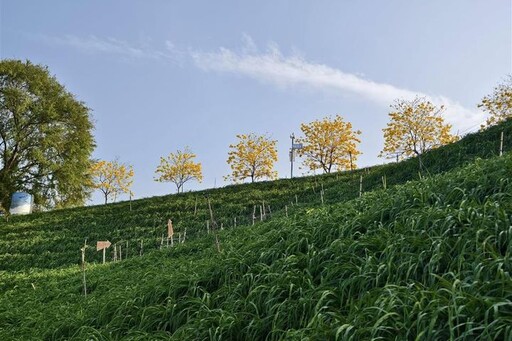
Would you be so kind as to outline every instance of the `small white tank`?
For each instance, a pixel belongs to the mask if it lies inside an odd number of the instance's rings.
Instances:
[[[10,214],[14,215],[18,215],[29,214],[32,212],[33,197],[29,194],[24,192],[15,192],[12,196],[10,211]]]

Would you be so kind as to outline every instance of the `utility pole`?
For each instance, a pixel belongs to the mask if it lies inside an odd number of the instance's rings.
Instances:
[[[295,136],[293,132],[290,136],[292,144],[291,146],[290,153],[291,171],[290,175],[291,174],[290,178],[293,178],[293,165],[295,158],[295,150],[301,149],[303,148],[303,144],[301,143],[295,143]]]
[[[293,132],[290,136],[292,145],[290,151],[290,155],[291,169],[290,178],[293,178],[293,171],[294,153],[294,144],[295,136]]]

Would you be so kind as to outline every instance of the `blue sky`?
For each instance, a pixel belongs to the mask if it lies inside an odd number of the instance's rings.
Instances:
[[[161,157],[189,145],[203,165],[204,182],[185,184],[185,191],[224,185],[223,177],[231,172],[226,162],[229,144],[236,143],[236,133],[268,134],[278,140],[279,160],[276,166],[280,177],[289,177],[288,151],[291,133],[300,134],[300,124],[339,113],[362,132],[360,166],[384,163],[377,156],[383,145],[382,131],[388,120],[389,105],[397,98],[407,98],[419,94],[447,107],[445,117],[460,133],[474,130],[485,117],[476,107],[481,98],[512,71],[512,4],[508,0],[410,1],[112,1],[98,0],[48,1],[0,0],[0,58],[28,59],[35,63],[46,65],[62,84],[92,109],[97,147],[93,156],[99,159],[115,159],[133,165],[135,172],[133,190],[138,198],[175,192],[173,184],[153,182],[155,169]],[[101,203],[101,198],[95,195],[91,203]]]

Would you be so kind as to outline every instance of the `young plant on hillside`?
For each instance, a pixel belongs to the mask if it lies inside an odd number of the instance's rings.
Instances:
[[[92,187],[99,190],[103,193],[106,205],[109,197],[113,197],[115,202],[117,195],[124,193],[132,194],[130,188],[134,180],[132,180],[134,173],[132,166],[128,166],[118,162],[117,160],[111,161],[105,161],[101,160],[93,164],[91,168],[91,172],[93,180]]]
[[[502,83],[495,87],[493,93],[484,97],[478,107],[487,112],[491,116],[486,121],[486,123],[481,126],[482,129],[499,123],[511,117],[512,117],[512,75],[509,75],[505,82]]]
[[[155,172],[159,177],[154,179],[155,181],[162,182],[171,182],[175,184],[178,193],[183,192],[183,187],[185,183],[194,179],[201,183],[203,176],[201,163],[194,162],[196,155],[187,146],[184,151],[179,150],[175,153],[170,153],[166,158],[160,157],[160,163]]]
[[[241,134],[237,136],[239,142],[235,145],[230,145],[227,162],[230,166],[232,170],[232,174],[224,178],[233,180],[235,182],[240,182],[247,178],[251,178],[251,182],[265,177],[272,179],[277,178],[277,172],[273,170],[274,164],[277,160],[277,151],[276,147],[277,141],[273,140],[266,136],[260,136],[253,134]]]
[[[297,142],[303,144],[303,148],[298,150],[300,156],[306,156],[304,164],[312,170],[321,169],[326,173],[329,173],[335,169],[339,170],[354,169],[357,158],[361,153],[356,146],[361,142],[358,136],[362,132],[353,130],[351,122],[345,122],[339,114],[333,118],[329,117],[306,124],[301,124],[301,129],[305,137],[297,139]]]
[[[442,114],[444,111],[444,106],[437,107],[425,98],[417,97],[411,101],[398,98],[391,107],[393,110],[389,115],[391,120],[383,130],[385,142],[384,147],[379,156],[381,157],[401,159],[414,156],[418,156],[421,166],[421,154],[427,151],[449,143],[455,142],[459,138],[450,133],[451,125],[445,123]]]

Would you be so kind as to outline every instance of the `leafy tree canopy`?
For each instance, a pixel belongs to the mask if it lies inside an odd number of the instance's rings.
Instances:
[[[178,193],[183,192],[183,185],[187,182],[194,179],[201,182],[203,178],[201,163],[194,162],[196,155],[187,146],[184,151],[179,150],[175,153],[170,153],[167,158],[161,157],[159,165],[154,173],[161,175],[154,181],[163,182],[171,182],[175,184]]]
[[[361,140],[357,137],[362,133],[359,131],[353,131],[351,122],[345,122],[339,114],[334,117],[328,117],[305,124],[301,124],[301,130],[304,136],[296,140],[299,143],[303,143],[303,148],[298,151],[300,156],[305,156],[304,164],[312,170],[321,169],[326,173],[330,173],[335,167],[339,170],[353,169],[358,156],[361,152],[357,148]]]
[[[236,182],[240,182],[249,177],[253,183],[256,179],[266,178],[273,179],[277,178],[277,173],[274,169],[274,163],[277,162],[277,151],[276,147],[277,141],[273,140],[266,136],[261,135],[256,135],[252,134],[241,134],[237,135],[238,140],[237,144],[230,145],[227,162],[230,166],[232,171],[232,175],[225,177]]]
[[[88,195],[90,156],[95,146],[92,134],[93,125],[90,118],[89,111],[85,104],[77,100],[51,75],[46,67],[16,60],[1,60],[0,65],[0,205],[5,209],[9,208],[12,193],[16,191],[25,191],[34,195],[35,204],[46,207],[63,207],[83,204]]]
[[[444,122],[442,114],[445,111],[443,106],[437,107],[425,98],[421,97],[417,97],[412,100],[408,100],[398,99],[391,107],[393,111],[389,113],[390,121],[383,130],[385,143],[380,155],[389,158],[404,158],[414,156],[418,156],[421,164],[421,154],[427,151],[455,141],[459,138],[450,133],[451,125]]]
[[[484,97],[478,106],[489,114],[485,124],[481,126],[482,129],[499,123],[511,117],[512,117],[512,75],[509,75],[505,81],[494,88],[493,93]]]

